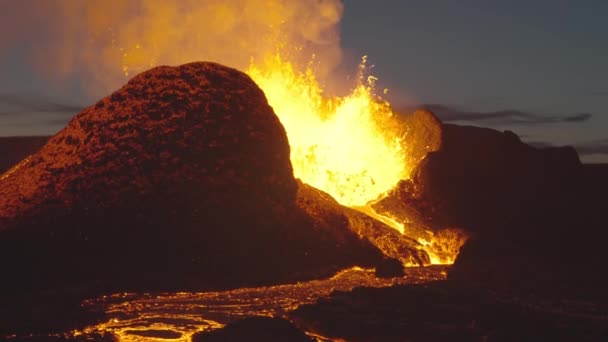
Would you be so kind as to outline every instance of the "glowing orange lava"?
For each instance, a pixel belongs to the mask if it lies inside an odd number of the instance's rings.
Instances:
[[[411,171],[418,161],[408,157],[409,143],[415,143],[406,139],[405,128],[396,120],[389,103],[374,95],[374,77],[365,77],[365,56],[360,66],[358,83],[349,95],[342,97],[326,97],[316,78],[314,70],[310,64],[305,72],[298,72],[292,64],[277,53],[266,58],[259,64],[251,63],[247,72],[264,91],[270,103],[286,130],[291,148],[291,160],[294,171],[294,176],[313,186],[330,194],[341,204],[360,210],[406,235],[414,238],[420,243],[419,248],[427,253],[432,264],[453,264],[466,237],[456,230],[445,230],[435,233],[429,230],[415,236],[410,236],[407,223],[376,213],[369,204],[384,197],[400,180],[409,179]]]
[[[373,78],[364,79],[363,75],[365,58],[361,66],[359,83],[351,93],[344,97],[325,97],[311,66],[303,73],[296,71],[292,64],[277,54],[265,59],[260,65],[252,63],[247,72],[265,92],[269,102],[285,127],[291,148],[291,159],[294,171],[294,176],[313,186],[330,194],[341,204],[349,206],[362,206],[377,198],[392,188],[399,180],[409,178],[410,168],[407,161],[402,133],[394,118],[389,104],[376,98],[373,92]]]

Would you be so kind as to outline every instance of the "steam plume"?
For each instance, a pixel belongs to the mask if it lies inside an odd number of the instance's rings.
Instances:
[[[60,0],[50,1],[23,0],[0,6],[12,7],[0,11],[0,21],[5,25],[0,34],[0,49],[10,49],[19,44],[27,50],[30,60],[37,69],[56,80],[76,75],[91,92],[102,94],[117,87],[134,74],[157,65],[175,65],[197,60],[215,61],[242,69],[246,68],[252,59],[260,59],[279,48],[290,50],[292,62],[304,64],[315,54],[319,63],[317,70],[321,75],[333,69],[341,58],[338,24],[341,18],[343,6],[341,0],[231,0],[185,0],[175,1],[153,0],[115,0],[93,1]]]

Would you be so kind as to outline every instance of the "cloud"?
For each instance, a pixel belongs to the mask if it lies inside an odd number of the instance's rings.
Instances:
[[[587,121],[592,118],[592,114],[588,113],[576,113],[563,116],[546,116],[524,111],[512,109],[508,109],[488,112],[463,110],[453,107],[437,104],[427,104],[420,107],[430,110],[441,120],[447,122],[459,121],[482,122],[492,121],[494,123],[520,125],[563,123],[578,123]]]
[[[582,122],[587,121],[592,118],[592,114],[588,113],[582,113],[578,114],[574,114],[562,118],[562,122],[574,122],[572,123],[578,122]]]
[[[302,72],[311,61],[311,56],[315,56],[317,76],[328,75],[341,62],[340,27],[344,4],[342,0],[263,0],[181,0],[177,1],[155,0],[114,0],[92,1],[64,0],[43,1],[37,0],[0,0],[0,48],[19,44],[23,52],[24,62],[29,63],[34,71],[57,82],[75,76],[86,94],[98,96],[118,87],[135,74],[159,65],[178,65],[194,61],[213,61],[244,70],[254,61],[260,63],[275,54],[279,48]]]
[[[62,103],[40,96],[29,94],[14,94],[0,93],[0,115],[9,115],[25,113],[55,113],[59,114],[66,113],[74,114],[82,110],[82,106],[72,104]]]

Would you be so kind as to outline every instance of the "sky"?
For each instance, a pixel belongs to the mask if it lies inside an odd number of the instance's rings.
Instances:
[[[514,131],[524,140],[539,146],[568,144],[576,147],[584,162],[608,162],[608,19],[608,0],[565,1],[561,0],[510,1],[486,0],[393,0],[345,0],[339,28],[343,58],[338,68],[348,74],[366,54],[380,86],[389,89],[388,97],[395,108],[401,110],[422,106],[429,108],[445,122],[474,125]],[[55,134],[81,108],[95,101],[99,96],[83,90],[84,77],[76,73],[65,76],[58,82],[30,63],[31,46],[49,43],[46,34],[19,35],[19,28],[4,26],[0,35],[0,136]],[[0,22],[10,22],[10,16],[28,15],[14,9],[16,1],[0,0]]]

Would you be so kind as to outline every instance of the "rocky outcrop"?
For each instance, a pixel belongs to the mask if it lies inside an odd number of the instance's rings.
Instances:
[[[430,155],[417,171],[416,180],[420,187],[418,200],[434,210],[432,215],[434,224],[445,224],[449,222],[466,228],[472,235],[470,242],[465,246],[450,275],[452,279],[461,279],[466,282],[479,282],[493,286],[545,287],[558,277],[566,276],[565,265],[574,260],[584,263],[580,249],[572,244],[578,237],[572,234],[578,220],[573,213],[581,186],[583,168],[574,149],[568,147],[537,149],[524,143],[513,133],[473,127],[444,125],[442,149]],[[538,282],[542,278],[546,278],[542,285]]]
[[[435,263],[452,264],[458,255],[462,246],[466,241],[469,234],[463,228],[458,228],[448,220],[442,222],[438,224],[435,222],[436,208],[433,202],[419,200],[418,184],[409,179],[400,181],[384,198],[372,204],[372,208],[379,214],[390,217],[400,222],[404,222],[407,236],[412,239],[426,242],[424,249]]]
[[[413,172],[412,180],[404,180],[384,199],[373,206],[380,212],[390,211],[395,215],[412,218],[417,221],[427,222],[434,229],[447,226],[467,227],[468,230],[479,234],[478,227],[520,212],[519,208],[531,208],[541,200],[546,201],[561,197],[566,187],[575,187],[581,171],[582,167],[575,150],[571,147],[538,149],[525,144],[512,132],[500,132],[485,128],[444,124],[441,129],[440,148],[429,153]],[[514,209],[518,210],[504,210],[509,207]]]
[[[466,241],[467,235],[464,231],[449,221],[434,225],[435,211],[425,209],[434,209],[433,205],[429,208],[423,206],[428,203],[414,200],[419,186],[417,180],[403,179],[381,199],[370,204],[376,214],[389,218],[402,224],[406,235],[413,241],[420,241],[424,243],[423,247],[429,260],[424,263],[451,263],[458,254],[462,244]],[[405,147],[405,153],[409,166],[413,168],[412,173],[416,172],[420,165],[426,162],[427,156],[439,150],[442,146],[443,134],[443,126],[433,113],[428,110],[416,110],[411,114],[402,116],[402,122],[404,127]]]
[[[381,258],[381,252],[342,225],[318,223],[317,219],[296,205],[298,186],[292,174],[286,133],[261,90],[242,72],[213,63],[192,63],[177,67],[159,67],[138,75],[117,91],[81,112],[39,151],[24,160],[0,177],[0,266],[12,281],[3,281],[3,289],[21,291],[64,288],[95,289],[101,291],[139,289],[196,289],[276,282],[329,275],[339,269],[361,263],[368,265]]]
[[[404,267],[402,263],[399,259],[391,258],[387,258],[377,265],[375,271],[375,276],[379,278],[384,278],[403,277],[405,274]]]
[[[345,229],[330,229],[322,227],[343,227],[347,230],[355,233],[362,239],[369,241],[379,249],[386,256],[398,260],[404,265],[426,265],[430,263],[429,257],[417,241],[402,234],[393,228],[363,213],[366,208],[362,208],[358,211],[341,205],[328,194],[298,180],[298,186],[297,205],[309,215],[315,218],[315,226],[320,226],[322,231],[342,234]],[[378,255],[368,258],[366,264],[384,262],[382,256]],[[334,236],[330,238],[336,241],[342,241],[344,236]]]
[[[452,280],[504,289],[527,291],[560,291],[565,294],[575,288],[587,293],[591,286],[584,286],[575,279],[589,279],[598,284],[608,283],[607,273],[599,270],[602,257],[600,252],[606,240],[605,220],[601,213],[608,210],[605,199],[607,173],[601,175],[600,168],[582,165],[575,150],[569,147],[536,148],[524,143],[513,132],[499,132],[492,129],[444,124],[442,128],[440,148],[426,157],[415,170],[411,181],[404,181],[384,199],[373,206],[378,213],[390,213],[398,219],[404,217],[436,232],[445,227],[464,228],[470,237],[449,274]]]
[[[524,211],[543,209],[539,206],[549,206],[574,187],[581,174],[582,166],[574,149],[570,147],[537,149],[524,143],[512,132],[499,132],[491,129],[445,124],[442,131],[442,146],[440,150],[430,154],[415,172],[414,178],[422,198],[435,205],[435,212],[431,216],[437,224],[446,224],[447,219],[452,224],[468,227],[476,233],[480,232],[476,228],[499,219],[506,219],[510,216],[518,215]]]

